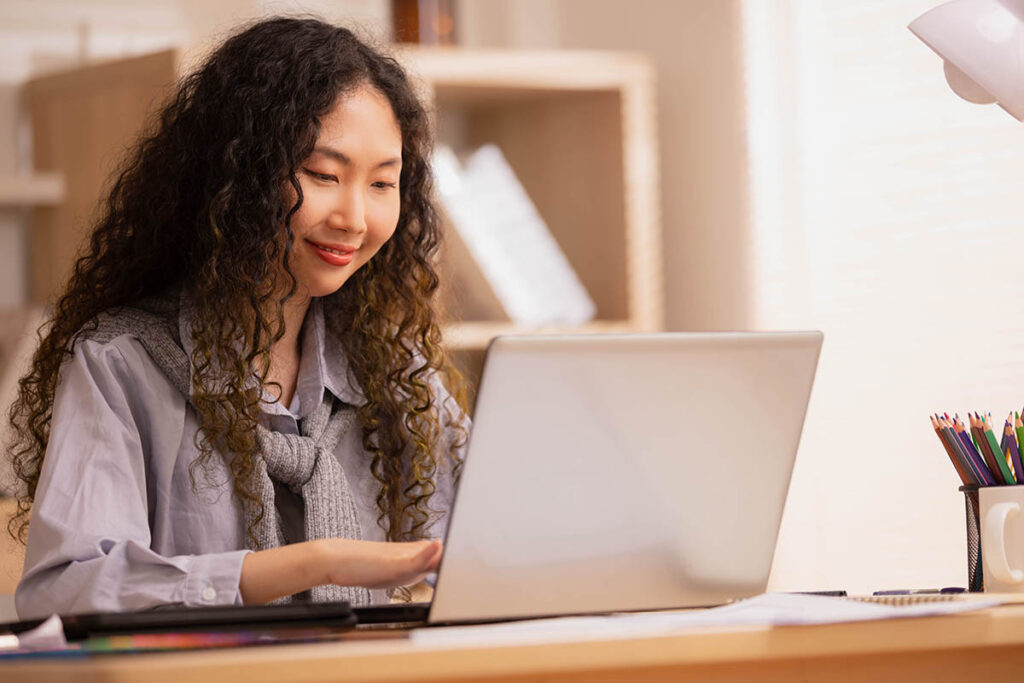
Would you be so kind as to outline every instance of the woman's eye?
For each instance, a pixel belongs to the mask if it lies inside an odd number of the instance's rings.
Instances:
[[[320,173],[309,169],[305,169],[306,173],[318,180],[326,182],[337,182],[337,177],[333,175]]]
[[[377,189],[383,189],[396,188],[398,183],[391,182],[380,181],[372,183],[372,186]]]

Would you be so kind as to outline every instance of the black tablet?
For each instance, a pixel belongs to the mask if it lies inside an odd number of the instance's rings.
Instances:
[[[407,625],[414,625],[425,622],[429,615],[430,602],[414,602],[410,603],[398,603],[362,606],[358,606],[352,609],[359,625],[371,624],[376,625],[386,624]]]
[[[77,640],[89,637],[122,634],[306,628],[328,627],[334,629],[352,628],[357,622],[348,601],[326,603],[299,602],[280,605],[189,607],[171,607],[135,612],[115,612],[67,615],[61,617],[66,639]],[[0,632],[17,634],[34,628],[45,620],[38,619],[0,625]]]

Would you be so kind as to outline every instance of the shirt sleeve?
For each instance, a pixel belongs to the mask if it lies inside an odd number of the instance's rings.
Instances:
[[[147,481],[147,429],[153,415],[147,415],[145,402],[138,400],[132,368],[115,343],[80,342],[62,369],[54,401],[51,432],[32,511],[24,573],[16,593],[16,609],[23,620],[52,614],[137,610],[172,604],[186,605],[241,604],[239,582],[245,550],[197,555],[163,556],[151,549],[151,495]]]

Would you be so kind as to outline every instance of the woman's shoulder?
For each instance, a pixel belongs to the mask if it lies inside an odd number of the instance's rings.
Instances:
[[[94,379],[117,383],[124,389],[149,385],[156,379],[163,379],[164,375],[139,337],[131,332],[124,332],[123,334],[80,338],[75,344],[67,363],[77,367],[78,372]],[[67,376],[67,367],[62,373]]]
[[[176,366],[184,362],[187,374],[187,363],[179,343],[178,307],[176,299],[165,296],[139,300],[129,305],[108,309],[85,325],[75,339],[70,361],[81,366],[87,373],[102,375],[122,383],[151,382],[158,377],[169,377]]]
[[[145,346],[138,335],[130,331],[124,331],[119,333],[83,334],[75,340],[71,355],[74,359],[111,366],[116,364],[120,361],[127,361],[146,356]]]
[[[143,299],[101,313],[83,327],[75,342],[74,353],[83,360],[119,365],[131,375],[148,374],[153,370],[166,377],[182,391],[188,386],[189,370],[188,359],[180,341],[180,295],[172,292],[161,296]]]
[[[101,434],[132,424],[146,442],[157,434],[171,434],[172,443],[182,425],[186,400],[156,363],[137,337],[127,333],[108,339],[81,339],[61,369],[54,397],[54,424],[71,431],[64,434],[80,434],[72,440],[87,438],[77,431],[83,420],[91,424],[86,434]]]
[[[144,344],[149,337],[167,337],[178,343],[179,331],[180,294],[169,292],[163,295],[139,299],[128,304],[107,309],[88,322],[81,330],[78,339],[105,344],[124,337],[132,338]]]

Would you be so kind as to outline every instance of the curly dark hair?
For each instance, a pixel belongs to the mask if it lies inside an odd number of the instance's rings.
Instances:
[[[287,261],[293,245],[291,219],[303,202],[297,171],[313,150],[322,120],[341,96],[367,84],[387,97],[402,132],[401,213],[392,239],[337,292],[323,299],[328,331],[342,341],[352,373],[368,400],[357,412],[371,473],[379,483],[377,521],[391,541],[420,538],[432,514],[433,478],[444,456],[458,473],[457,449],[465,441],[465,429],[431,389],[432,376],[443,380],[464,409],[464,385],[442,346],[436,297],[439,281],[432,262],[440,241],[439,219],[433,204],[428,117],[399,64],[360,41],[351,31],[309,18],[271,18],[254,24],[225,41],[198,70],[184,79],[114,177],[99,218],[48,323],[40,331],[40,343],[9,416],[15,433],[10,451],[14,470],[24,486],[8,530],[23,542],[50,432],[52,404],[62,363],[103,312],[181,288],[195,304],[192,401],[200,426],[196,439],[199,455],[190,470],[195,488],[197,469],[221,456],[232,474],[233,491],[243,505],[255,505],[258,517],[266,512],[250,487],[257,449],[254,429],[273,343],[284,336],[283,304],[297,289]],[[291,289],[282,299],[280,273],[291,278]]]

